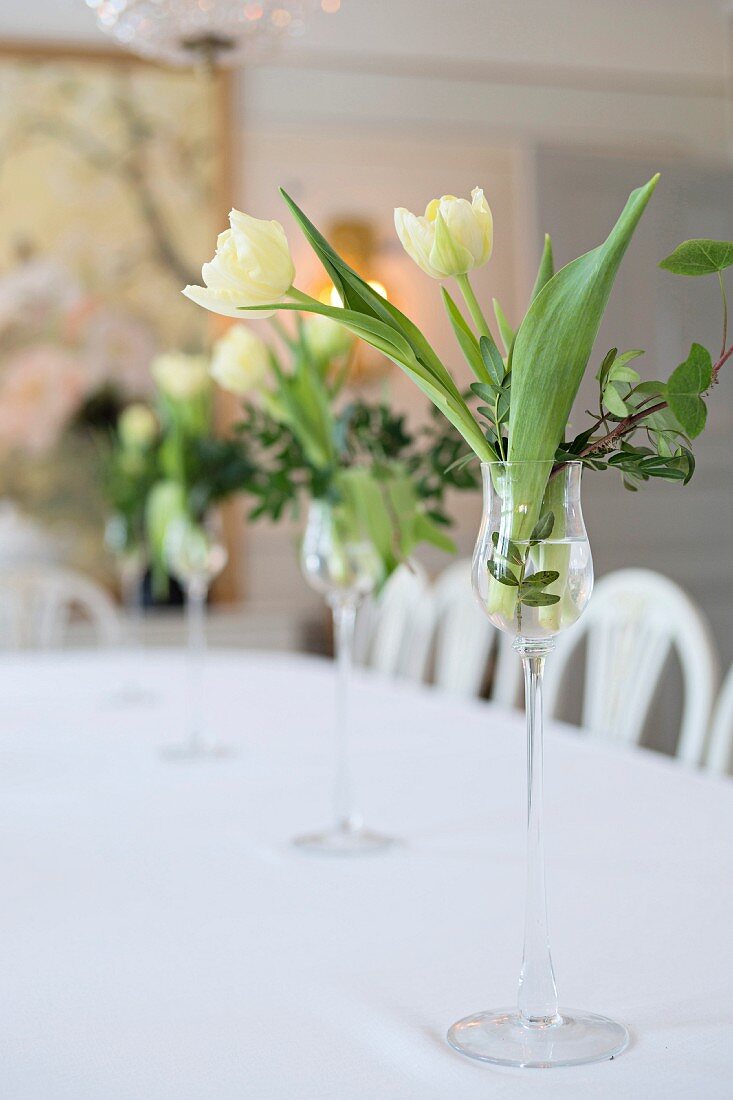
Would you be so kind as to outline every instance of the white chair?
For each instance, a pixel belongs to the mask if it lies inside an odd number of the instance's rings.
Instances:
[[[706,763],[709,770],[719,774],[731,774],[733,770],[733,666],[731,666],[720,692],[715,708],[711,725],[708,755]]]
[[[680,587],[666,577],[648,570],[628,569],[610,574],[599,581],[587,610],[576,626],[558,638],[557,650],[547,662],[544,694],[547,714],[555,714],[565,674],[582,641],[587,641],[582,723],[597,738],[628,744],[638,743],[665,664],[674,651],[682,668],[684,699],[676,756],[688,764],[701,764],[704,760],[708,727],[717,678],[717,658],[705,619]]]
[[[113,601],[103,589],[78,572],[60,567],[44,565],[9,569],[0,572],[0,648],[9,649],[34,648],[54,648],[62,645],[67,640],[70,624],[78,619],[85,619],[92,629],[97,641],[102,644],[113,644],[120,638],[120,621]]]
[[[465,696],[479,696],[484,684],[490,660],[494,658],[491,699],[507,707],[516,705],[521,670],[519,661],[511,646],[511,639],[493,627],[481,610],[472,591],[470,559],[463,559],[447,567],[433,585],[433,630],[434,648],[433,681],[441,688]]]
[[[430,641],[431,597],[428,579],[424,569],[416,563],[399,567],[388,580],[379,596],[365,605],[359,613],[355,651],[356,661],[389,676],[397,676],[419,681],[425,676]]]

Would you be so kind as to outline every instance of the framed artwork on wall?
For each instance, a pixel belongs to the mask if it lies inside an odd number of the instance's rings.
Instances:
[[[225,224],[230,197],[230,84],[224,75],[161,67],[117,52],[0,44],[0,499],[14,501],[62,543],[64,558],[95,573],[103,573],[101,500],[95,487],[94,428],[103,427],[121,403],[150,393],[149,363],[162,350],[203,351],[211,337],[207,314],[191,306],[180,292],[185,283],[198,282],[201,257],[209,253],[212,236]]]

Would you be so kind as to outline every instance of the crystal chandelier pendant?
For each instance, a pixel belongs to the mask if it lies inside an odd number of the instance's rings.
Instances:
[[[86,0],[88,6],[95,11],[100,28],[118,40],[121,45],[142,56],[182,66],[200,63],[232,66],[254,58],[267,57],[285,40],[301,36],[305,32],[307,18],[318,8],[327,13],[337,12],[341,4],[336,0],[202,0]]]

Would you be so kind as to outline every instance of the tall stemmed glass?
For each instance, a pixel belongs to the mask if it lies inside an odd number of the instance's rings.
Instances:
[[[479,1013],[453,1024],[447,1040],[458,1051],[473,1058],[502,1065],[539,1068],[595,1062],[613,1057],[626,1047],[629,1037],[625,1026],[601,1016],[559,1008],[548,933],[543,842],[543,774],[542,683],[545,660],[555,647],[555,637],[578,620],[590,598],[593,585],[592,557],[581,510],[580,496],[582,463],[572,462],[551,474],[551,463],[482,463],[484,494],[483,518],[473,557],[473,586],[479,602],[493,624],[514,636],[514,646],[523,663],[527,722],[527,878],[523,961],[520,975],[517,1007]],[[545,487],[540,508],[536,504]]]
[[[218,516],[213,513],[200,523],[181,518],[172,522],[165,538],[165,556],[168,567],[184,589],[187,639],[186,696],[186,719],[188,728],[185,740],[181,743],[165,747],[164,755],[180,759],[218,757],[229,755],[232,750],[216,741],[206,726],[205,687],[205,670],[207,645],[206,630],[206,610],[210,585],[225,567],[228,557],[221,532]]]
[[[134,535],[124,515],[115,514],[109,518],[105,527],[105,543],[114,558],[119,580],[121,601],[124,615],[124,629],[122,641],[135,663],[131,659],[126,680],[108,697],[111,703],[118,706],[136,706],[150,703],[155,700],[155,692],[141,682],[141,673],[143,640],[143,583],[148,563],[146,548],[142,539]]]
[[[335,769],[333,795],[334,825],[323,831],[298,837],[293,842],[300,848],[319,853],[349,855],[373,852],[390,846],[394,840],[365,828],[361,814],[355,806],[349,743],[349,685],[351,677],[355,623],[358,607],[380,582],[382,570],[381,561],[372,543],[365,534],[347,528],[337,506],[323,500],[313,500],[310,505],[301,551],[301,567],[308,584],[325,598],[332,612],[336,663]]]

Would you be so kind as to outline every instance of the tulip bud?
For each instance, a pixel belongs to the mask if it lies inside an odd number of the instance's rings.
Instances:
[[[142,403],[136,403],[130,405],[121,412],[118,421],[118,436],[123,447],[133,450],[143,450],[153,443],[158,433],[158,422],[152,410]]]
[[[183,291],[184,295],[210,311],[231,317],[242,318],[240,308],[279,302],[292,287],[295,271],[283,227],[276,221],[259,220],[233,209],[229,214],[230,228],[219,235],[215,256],[201,268],[204,286],[187,286]],[[272,311],[262,311],[255,315],[261,317],[270,316]]]
[[[206,392],[210,387],[207,357],[199,355],[190,355],[175,352],[159,355],[151,365],[151,372],[156,386],[165,397],[180,401],[187,400]]]
[[[400,240],[406,252],[430,277],[438,279],[461,275],[486,263],[490,257],[493,245],[493,221],[491,212],[481,189],[475,188],[470,201],[449,196],[432,200],[428,205],[424,216],[417,216],[402,208],[395,209],[395,227]]]
[[[224,389],[240,397],[262,388],[270,369],[270,356],[267,344],[245,325],[239,324],[230,327],[226,333],[214,346],[210,370],[211,377]]]
[[[308,350],[313,357],[319,361],[328,362],[348,354],[353,346],[354,338],[345,327],[329,317],[319,314],[313,314],[305,321],[303,326],[305,343]]]

